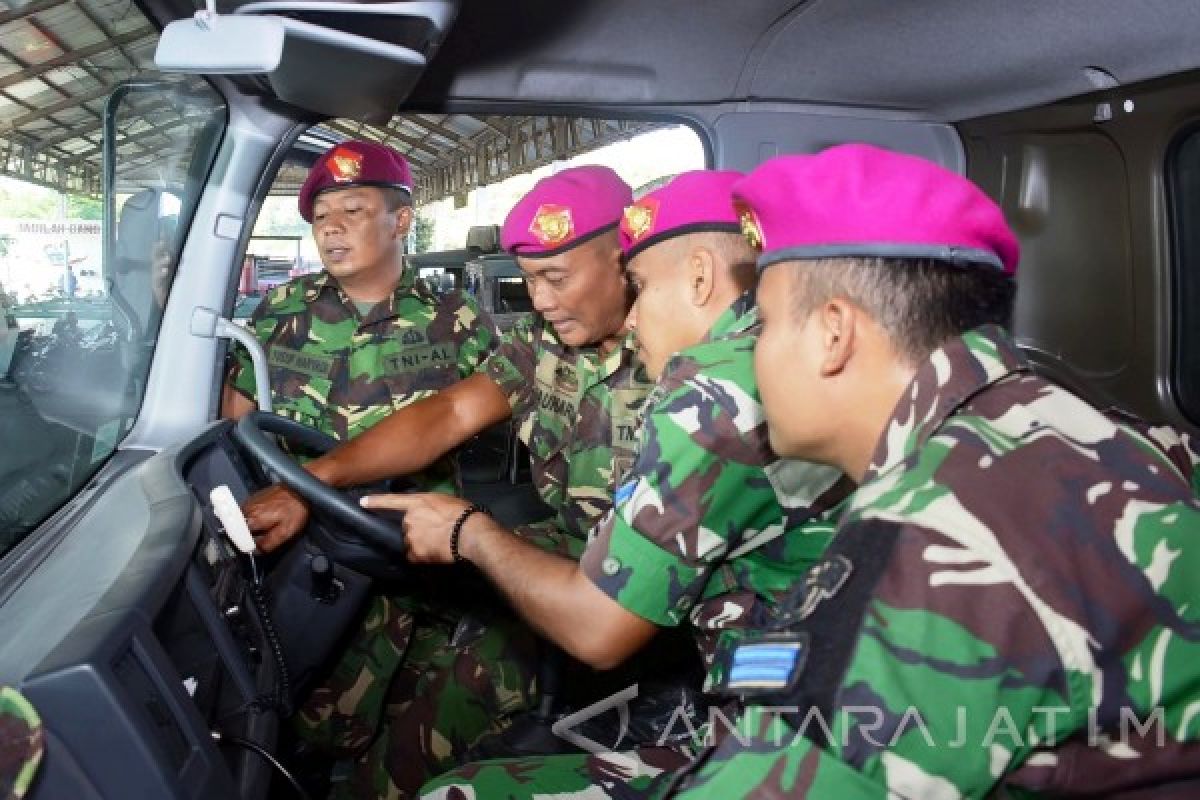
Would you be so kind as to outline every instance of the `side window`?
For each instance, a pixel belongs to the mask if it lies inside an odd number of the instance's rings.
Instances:
[[[294,195],[289,196],[274,194],[266,198],[258,217],[244,257],[233,315],[234,322],[245,324],[267,290],[292,279],[321,269],[320,258],[308,226],[300,216]],[[301,166],[290,160],[284,164],[283,173],[291,175],[298,171],[301,176],[307,173],[307,166]]]
[[[495,300],[498,311],[502,313],[520,313],[532,311],[533,307],[524,283],[524,279],[517,277],[497,277],[495,291]]]
[[[1200,424],[1200,295],[1200,125],[1188,129],[1177,139],[1168,156],[1166,171],[1169,185],[1174,251],[1173,267],[1174,283],[1172,385],[1181,410],[1193,423]]]
[[[223,100],[205,83],[144,77],[117,89],[109,106],[111,127],[122,134],[116,141],[110,181],[102,197],[70,196],[31,185],[0,184],[0,214],[0,218],[22,215],[0,238],[0,556],[17,544],[78,491],[114,452],[138,415],[164,308],[187,228],[224,129],[226,115]],[[31,209],[27,201],[42,191],[53,197],[49,210]]]

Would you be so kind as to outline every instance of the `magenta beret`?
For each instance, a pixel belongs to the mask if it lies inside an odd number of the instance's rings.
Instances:
[[[632,190],[611,168],[600,166],[583,166],[567,169],[542,179],[516,203],[505,219],[501,236],[502,247],[514,255],[526,257],[547,257],[563,252],[605,231],[616,227],[626,206],[632,202]]]
[[[732,204],[731,188],[745,176],[737,171],[698,170],[681,173],[664,186],[647,194],[625,209],[620,226],[621,245],[626,259],[631,259],[647,247],[676,236],[705,231],[740,232],[739,217]]]
[[[970,180],[924,159],[858,143],[833,147],[815,155],[778,156],[763,163],[733,188],[734,202],[742,215],[743,231],[761,248],[760,269],[780,261],[846,256],[902,258],[928,258],[962,263],[987,264],[1013,276],[1019,259],[1019,244],[997,204]]]
[[[301,216],[307,222],[311,223],[314,203],[317,195],[327,190],[364,186],[399,189],[411,193],[413,186],[411,171],[407,162],[401,154],[387,146],[369,141],[349,140],[337,144],[321,156],[313,166],[299,192],[298,205]]]

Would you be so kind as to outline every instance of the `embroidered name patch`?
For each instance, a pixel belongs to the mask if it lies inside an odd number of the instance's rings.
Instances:
[[[451,366],[455,365],[457,358],[457,347],[452,344],[439,344],[433,345],[407,347],[401,352],[384,357],[385,369],[389,375],[410,373],[432,368]]]
[[[313,377],[324,378],[329,378],[333,368],[334,362],[332,357],[307,353],[273,344],[269,350],[268,361],[271,366],[286,369]]]

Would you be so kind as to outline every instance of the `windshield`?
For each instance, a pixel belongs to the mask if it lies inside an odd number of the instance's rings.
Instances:
[[[115,450],[138,414],[163,310],[186,230],[226,122],[224,103],[212,89],[200,82],[141,80],[118,87],[105,109],[105,148],[111,144],[102,197],[71,196],[9,179],[0,198],[0,311],[0,552],[6,553],[74,494]],[[51,199],[39,205],[30,200],[44,195]]]

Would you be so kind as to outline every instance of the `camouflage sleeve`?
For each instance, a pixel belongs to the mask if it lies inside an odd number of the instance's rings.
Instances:
[[[257,392],[255,371],[249,354],[244,347],[237,343],[231,341],[228,346],[226,383],[251,400],[255,400]],[[277,321],[273,314],[275,289],[266,293],[247,321],[247,328],[254,331],[260,342],[265,343],[274,331]]]
[[[702,766],[689,779],[684,790],[668,796],[682,800],[744,800],[748,798],[836,798],[840,800],[892,800],[906,795],[890,795],[886,784],[874,781],[803,736],[798,737],[776,713],[753,706],[737,722],[736,732],[726,735],[703,762]],[[957,797],[957,793],[937,796]]]
[[[18,800],[24,797],[32,785],[44,752],[44,734],[41,721],[35,709],[19,692],[9,687],[0,687],[0,798],[11,798]]]
[[[1158,485],[1166,502],[1147,503],[1136,497],[1137,486],[1099,485],[1112,507],[1090,509],[1119,521],[1111,538],[1091,537],[1075,517],[1050,526],[1035,517],[1029,525],[1032,537],[1047,540],[1042,548],[1003,541],[987,523],[994,513],[1018,514],[1047,500],[1028,497],[1019,510],[989,481],[978,483],[970,505],[943,487],[900,482],[887,488],[886,501],[839,528],[835,549],[852,537],[892,550],[875,576],[862,552],[853,557],[847,580],[816,600],[809,613],[813,650],[800,676],[817,669],[810,693],[782,704],[801,708],[784,736],[763,737],[761,724],[738,725],[743,739],[722,741],[682,797],[990,797],[1000,783],[1019,791],[1067,784],[1085,796],[1109,796],[1115,786],[1152,785],[1196,749],[1200,733],[1192,687],[1200,677],[1200,633],[1193,577],[1200,568],[1200,549],[1190,546],[1200,523],[1200,506],[1180,500],[1169,480]],[[821,666],[839,659],[837,641],[848,643],[844,665],[822,675]],[[766,703],[746,713],[750,717],[783,713]]]
[[[799,697],[750,707],[727,734],[680,796],[688,798],[795,797],[982,797],[1035,743],[1062,739],[1077,730],[1091,698],[1085,675],[1071,675],[1060,654],[1068,633],[1050,634],[1017,586],[979,576],[941,574],[939,563],[955,569],[954,542],[918,526],[877,522],[867,535],[881,544],[894,535],[893,553],[877,579],[862,575],[863,565],[856,556],[849,577],[867,581],[867,597],[850,607],[816,607],[812,621],[824,613],[838,616],[837,628],[813,634],[813,656],[801,667],[820,688],[832,677],[832,687],[805,690]],[[839,674],[818,677],[825,664],[839,662],[839,643],[849,648]],[[863,590],[850,581],[837,591],[850,595]],[[842,526],[838,537],[853,537],[853,526]],[[985,564],[962,562],[969,569],[987,570]]]
[[[1200,497],[1200,442],[1189,433],[1168,425],[1156,425],[1126,411],[1114,408],[1105,410],[1106,416],[1142,437],[1155,454],[1166,458],[1191,485],[1193,493]]]
[[[456,307],[454,311],[456,317],[455,334],[458,341],[458,354],[457,365],[460,379],[475,373],[494,351],[498,343],[499,332],[491,316],[479,306],[475,298],[464,292],[453,292],[442,301],[455,303]]]
[[[782,532],[782,511],[763,469],[774,458],[768,447],[760,403],[737,382],[693,372],[664,378],[643,421],[639,453],[625,483],[615,492],[614,511],[599,523],[597,534],[580,561],[586,575],[602,590],[627,609],[661,626],[677,626],[699,599],[712,571],[739,542],[767,531]]]
[[[531,315],[518,321],[514,327],[500,338],[499,345],[485,360],[480,370],[495,382],[507,397],[515,417],[533,410],[534,400],[533,384],[536,371],[537,357],[533,320]]]

